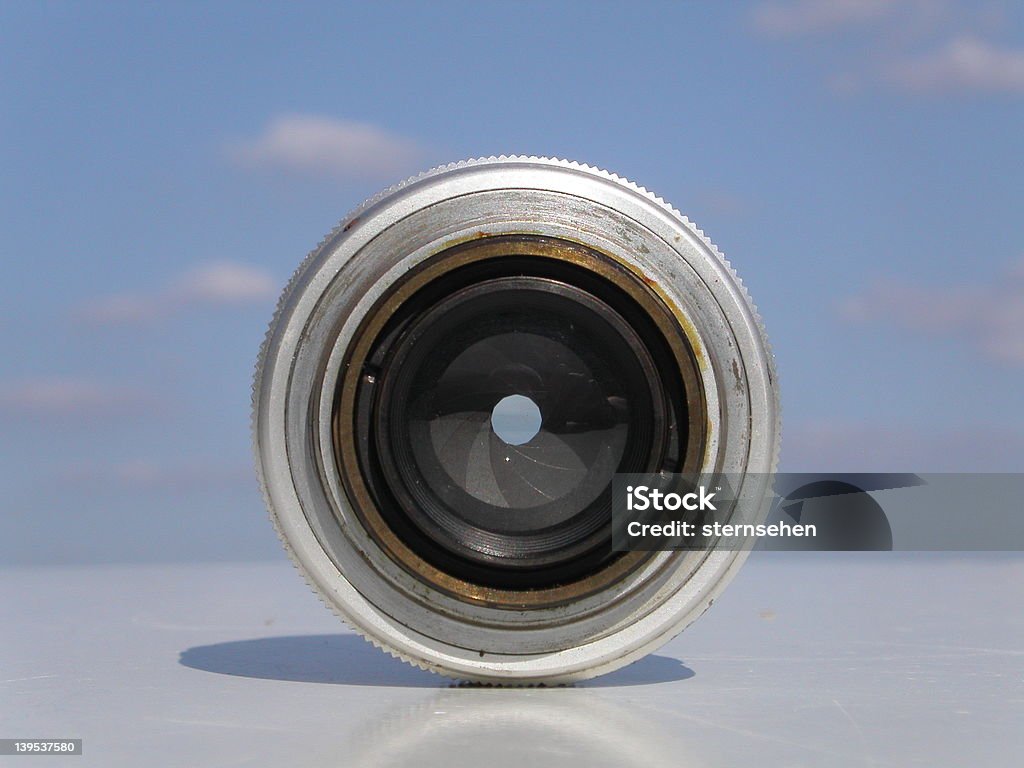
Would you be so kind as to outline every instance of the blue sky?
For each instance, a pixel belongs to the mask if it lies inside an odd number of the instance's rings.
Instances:
[[[612,170],[654,190],[699,223],[732,260],[762,312],[778,359],[784,402],[783,467],[816,470],[1024,470],[1024,10],[1012,3],[781,0],[755,3],[575,4],[176,4],[5,3],[0,8],[0,219],[3,231],[0,291],[0,463],[5,508],[0,519],[0,562],[226,559],[279,556],[251,475],[248,417],[250,371],[277,293],[301,258],[350,208],[382,187],[434,164],[472,156],[517,152],[568,157]]]

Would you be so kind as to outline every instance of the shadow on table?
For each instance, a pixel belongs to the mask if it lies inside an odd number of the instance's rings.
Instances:
[[[346,634],[330,634],[257,638],[192,647],[180,653],[179,664],[198,670],[236,676],[286,681],[354,685],[437,688],[452,685],[449,680],[406,664],[379,650],[358,636]],[[630,686],[679,681],[694,677],[694,672],[677,659],[650,654],[627,667],[596,679],[579,683],[577,687],[607,687]]]

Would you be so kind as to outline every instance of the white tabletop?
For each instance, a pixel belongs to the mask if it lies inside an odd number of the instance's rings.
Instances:
[[[708,614],[656,654],[609,676],[568,688],[514,690],[462,687],[394,660],[348,632],[285,562],[6,569],[0,572],[4,625],[0,641],[0,738],[83,738],[82,757],[39,756],[44,765],[99,766],[522,766],[565,765],[612,766],[1019,766],[1024,745],[1024,556],[768,554],[756,554]],[[22,757],[0,757],[0,764],[21,765]]]

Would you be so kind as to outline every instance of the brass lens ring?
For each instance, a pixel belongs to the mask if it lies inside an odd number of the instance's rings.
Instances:
[[[518,609],[555,606],[593,594],[615,583],[649,557],[651,553],[635,552],[612,558],[586,577],[541,589],[508,590],[484,586],[448,574],[418,555],[384,520],[361,472],[353,471],[361,465],[356,439],[366,431],[356,429],[358,391],[377,382],[377,372],[367,372],[367,354],[387,323],[404,303],[433,281],[460,268],[490,260],[531,257],[569,264],[605,279],[628,295],[656,326],[670,354],[671,374],[680,380],[679,394],[685,406],[685,445],[679,452],[679,458],[663,468],[673,472],[697,472],[702,462],[706,424],[703,393],[696,368],[696,362],[685,332],[659,297],[642,278],[606,255],[577,243],[529,235],[480,236],[449,247],[427,261],[393,287],[368,316],[356,335],[359,340],[342,366],[346,372],[337,391],[337,402],[333,417],[333,433],[339,468],[346,488],[360,516],[378,545],[413,575],[436,588],[458,598],[498,607]]]

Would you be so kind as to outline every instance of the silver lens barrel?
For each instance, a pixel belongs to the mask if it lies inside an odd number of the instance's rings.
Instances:
[[[383,192],[349,215],[302,264],[285,290],[261,351],[254,384],[254,436],[257,467],[271,517],[291,558],[324,602],[363,636],[405,661],[458,679],[507,684],[565,683],[608,672],[653,651],[704,612],[743,562],[743,551],[611,552],[608,483],[615,472],[663,471],[762,476],[776,469],[780,414],[774,364],[760,320],[734,271],[704,234],[663,201],[619,177],[579,164],[543,158],[500,157],[440,167]],[[510,403],[523,403],[536,422],[521,438],[504,438],[496,417]]]

